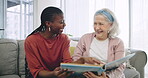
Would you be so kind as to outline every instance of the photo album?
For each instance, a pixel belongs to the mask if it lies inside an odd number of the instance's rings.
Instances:
[[[122,64],[127,61],[136,54],[134,53],[132,54],[130,54],[120,59],[107,63],[103,65],[97,65],[87,64],[83,64],[69,63],[61,63],[61,65],[60,65],[62,69],[69,69],[69,71],[80,72],[88,72],[86,71],[98,72],[100,74],[103,72],[112,70],[117,68]]]

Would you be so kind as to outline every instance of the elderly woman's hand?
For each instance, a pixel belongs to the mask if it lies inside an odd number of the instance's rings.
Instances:
[[[83,64],[85,63],[97,65],[103,64],[101,65],[106,64],[101,61],[93,57],[82,57],[80,58],[76,61],[75,61],[71,63]]]
[[[97,59],[93,57],[81,57],[83,58],[85,63],[94,64],[98,64],[96,65],[100,64],[104,64],[104,63]]]

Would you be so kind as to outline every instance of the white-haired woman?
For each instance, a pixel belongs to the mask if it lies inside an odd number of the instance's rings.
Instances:
[[[113,13],[108,9],[102,9],[97,11],[94,16],[94,28],[95,32],[86,34],[82,36],[80,40],[79,41],[78,45],[77,45],[73,56],[72,56],[75,61],[81,57],[94,57],[100,60],[100,63],[107,63],[121,58],[124,57],[125,53],[124,50],[124,46],[123,42],[120,38],[116,37],[118,34],[118,24],[116,19]],[[125,76],[123,72],[125,67],[126,66],[122,65],[121,66],[114,70],[107,73],[106,74],[107,77],[110,78],[125,78]],[[88,73],[84,73],[84,77],[85,76],[88,78],[107,78],[105,77],[96,75],[91,72],[86,72]]]

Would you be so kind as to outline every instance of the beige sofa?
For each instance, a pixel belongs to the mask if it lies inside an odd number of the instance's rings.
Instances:
[[[19,40],[5,39],[0,39],[0,78],[26,78],[22,76],[26,75],[25,74],[25,66],[24,63],[25,65],[24,57],[25,59],[24,46],[24,42],[23,40]]]
[[[25,59],[24,46],[24,40],[20,40],[6,39],[0,39],[0,78],[25,78],[25,62],[24,57]],[[136,54],[131,60],[130,58],[130,63],[134,68],[135,66],[136,70],[140,72],[140,76],[142,76],[139,78],[144,78],[144,68],[147,61],[147,57],[145,52],[140,50],[131,50],[131,53],[136,53]],[[70,49],[71,51],[74,50],[75,45],[73,45],[73,41],[71,41],[71,47]],[[125,74],[131,75],[132,76],[131,74],[132,72],[128,70],[125,70]],[[130,78],[129,76],[128,78]],[[131,73],[128,73],[129,72]]]

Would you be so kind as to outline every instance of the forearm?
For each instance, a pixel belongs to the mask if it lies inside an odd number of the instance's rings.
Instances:
[[[55,77],[54,72],[52,71],[41,70],[38,74],[38,77],[41,78],[39,77],[44,78]]]
[[[83,57],[81,57],[77,60],[72,62],[72,63],[83,64],[85,63],[85,61]]]

